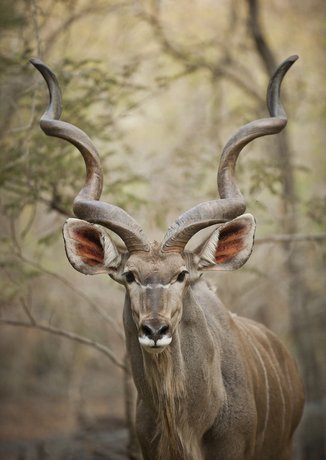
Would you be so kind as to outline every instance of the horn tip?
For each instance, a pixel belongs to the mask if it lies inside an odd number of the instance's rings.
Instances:
[[[299,55],[295,54],[290,56],[289,56],[287,60],[294,63],[296,61],[299,59]]]
[[[41,67],[46,67],[45,65],[42,61],[42,60],[36,57],[33,57],[29,59],[29,61],[32,65],[38,69]]]
[[[55,75],[49,67],[40,59],[36,57],[33,57],[29,59],[29,62],[42,74],[46,81],[50,80],[49,79],[54,81],[56,84],[56,79]]]

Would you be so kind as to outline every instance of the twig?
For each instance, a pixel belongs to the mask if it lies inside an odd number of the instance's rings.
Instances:
[[[25,313],[28,317],[30,321],[31,325],[37,325],[37,322],[32,314],[25,301],[24,298],[22,298],[20,299],[22,307]]]
[[[46,37],[44,48],[44,53],[49,54],[50,50],[55,46],[61,33],[67,31],[71,25],[88,16],[89,15],[104,15],[129,6],[129,2],[121,2],[112,5],[108,4],[110,2],[104,2],[97,6],[93,2],[88,4],[84,9],[79,9],[77,13],[71,14],[67,19],[63,19],[58,27],[52,31],[51,27],[50,32]],[[47,17],[51,17],[51,13],[49,12],[44,15]],[[53,5],[50,3],[51,9]]]
[[[49,207],[49,209],[55,211],[61,215],[62,215],[67,218],[67,217],[71,217],[71,212],[69,212],[69,210],[62,206],[61,206],[59,201],[55,199],[55,197],[48,199],[41,196],[39,196],[38,199],[39,202],[43,203]]]
[[[32,0],[31,2],[32,18],[36,42],[36,48],[37,56],[41,58],[42,56],[41,44],[40,31],[38,19],[38,7],[37,2],[36,0]]]
[[[248,18],[248,27],[254,41],[257,51],[258,55],[262,61],[263,64],[268,75],[272,75],[273,72],[277,64],[275,58],[271,49],[267,41],[259,19],[259,2],[256,0],[248,0],[248,7],[249,11]]]
[[[40,264],[25,257],[22,252],[21,247],[16,234],[15,224],[13,220],[10,220],[11,235],[15,250],[15,255],[23,262],[33,267],[40,272],[50,276],[56,279],[66,286],[72,291],[85,301],[92,308],[108,322],[119,337],[121,339],[124,341],[124,335],[119,331],[113,318],[90,298],[85,294],[75,287],[64,277],[52,271],[47,269]]]
[[[35,320],[33,316],[31,322],[20,321],[7,319],[0,319],[0,325],[7,325],[35,329],[46,332],[66,338],[83,344],[92,347],[106,355],[113,363],[121,369],[125,371],[125,364],[117,358],[111,350],[111,349],[101,344],[96,341],[72,332],[59,328],[38,323]],[[30,311],[28,316],[30,319]]]
[[[11,236],[14,246],[14,252],[16,256],[23,262],[33,267],[40,272],[50,276],[56,279],[66,286],[81,298],[103,318],[109,323],[112,328],[122,341],[124,341],[124,335],[119,330],[116,326],[116,322],[109,314],[90,298],[85,294],[81,291],[75,287],[64,277],[52,271],[47,269],[42,265],[27,258],[23,255],[21,247],[17,237],[14,219],[11,219],[10,222]]]
[[[14,218],[11,217],[9,221],[11,237],[16,253],[16,254],[18,257],[22,257],[22,253],[20,245],[18,241],[16,230],[15,222]]]
[[[192,72],[202,70],[206,70],[210,72],[215,79],[218,77],[224,78],[241,88],[251,96],[261,103],[263,100],[261,96],[254,87],[250,86],[247,81],[243,80],[240,76],[233,72],[232,72],[231,68],[222,63],[213,64],[200,56],[196,56],[179,47],[176,47],[167,37],[157,14],[155,15],[142,10],[138,15],[151,26],[155,34],[155,37],[159,42],[164,52],[168,54],[181,63]],[[231,62],[229,55],[228,57],[229,62]]]
[[[124,341],[124,336],[118,329],[116,323],[112,317],[104,310],[98,305],[94,301],[81,291],[75,287],[64,277],[52,271],[47,269],[39,263],[30,260],[20,253],[17,255],[21,261],[33,267],[39,271],[56,279],[66,286],[72,291],[89,304],[89,306],[95,310],[99,314],[108,322],[119,337]]]
[[[256,238],[255,243],[258,244],[274,243],[295,242],[306,242],[317,241],[315,242],[326,240],[326,233],[312,234],[301,234],[297,233],[295,234],[283,234],[266,237]]]

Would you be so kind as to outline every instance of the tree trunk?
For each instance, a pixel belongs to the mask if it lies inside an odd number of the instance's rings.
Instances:
[[[294,250],[291,243],[285,242],[282,247],[286,255],[285,269],[288,279],[288,301],[291,323],[291,331],[295,340],[305,383],[307,405],[315,404],[322,401],[322,376],[318,365],[313,338],[313,332],[307,308],[308,300],[312,298],[312,294],[306,284],[302,267],[304,267],[304,255]],[[275,139],[275,147],[278,165],[280,172],[282,188],[281,199],[282,231],[288,234],[297,233],[296,195],[294,171],[287,131],[283,131]],[[259,21],[259,0],[248,0],[248,27],[259,56],[269,78],[276,68],[276,60]],[[322,460],[326,447],[322,429],[311,435],[310,425],[316,425],[314,411],[310,417],[307,413],[307,421],[304,425],[306,433],[302,432],[303,438],[300,443],[302,452],[305,458],[312,460]],[[324,423],[322,421],[323,416],[320,410],[318,426],[322,427]]]

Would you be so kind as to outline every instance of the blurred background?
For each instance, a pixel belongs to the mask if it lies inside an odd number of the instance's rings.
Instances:
[[[84,179],[84,164],[78,151],[64,141],[46,137],[37,124],[48,102],[47,86],[28,60],[34,56],[43,59],[57,75],[63,92],[63,118],[84,130],[93,140],[102,157],[106,177],[103,199],[127,209],[154,239],[161,239],[167,228],[180,213],[199,202],[216,197],[216,174],[221,148],[239,126],[266,115],[265,94],[269,78],[278,63],[294,53],[300,56],[284,80],[282,97],[290,121],[283,135],[259,139],[245,149],[239,161],[237,177],[248,203],[248,210],[257,218],[257,242],[251,259],[241,271],[210,276],[226,306],[235,312],[263,322],[278,335],[297,358],[305,382],[306,396],[305,415],[296,439],[295,460],[317,460],[326,459],[325,344],[326,205],[325,112],[325,4],[320,0],[227,0],[91,0],[2,0],[0,7],[0,153],[0,360],[0,457],[6,459],[127,459],[127,420],[132,409],[133,395],[127,375],[122,322],[123,290],[106,276],[86,277],[73,270],[65,256],[61,230],[66,217],[72,215],[72,202]]]

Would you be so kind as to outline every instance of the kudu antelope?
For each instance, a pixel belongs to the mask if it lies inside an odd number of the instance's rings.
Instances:
[[[126,289],[123,317],[127,348],[130,358],[133,377],[138,393],[136,428],[144,460],[244,460],[290,460],[293,433],[300,419],[303,405],[303,389],[295,362],[272,332],[256,322],[231,314],[201,276],[204,271],[237,269],[246,262],[252,251],[255,229],[255,220],[251,214],[245,214],[245,201],[235,180],[235,168],[239,154],[245,145],[257,137],[279,133],[286,126],[287,118],[280,100],[280,88],[283,77],[298,57],[292,56],[282,63],[275,72],[268,87],[267,100],[270,117],[257,120],[243,126],[230,138],[222,153],[218,173],[218,187],[220,198],[199,204],[181,215],[170,227],[161,243],[150,242],[141,227],[122,209],[100,200],[102,185],[102,174],[99,156],[92,142],[84,132],[72,125],[59,120],[61,113],[61,93],[55,76],[47,66],[35,59],[31,62],[41,72],[49,88],[50,102],[40,121],[41,128],[48,135],[65,139],[78,148],[86,164],[86,182],[75,199],[73,208],[76,218],[67,219],[63,231],[67,256],[73,267],[84,274],[106,273]],[[188,252],[185,248],[188,242],[198,231],[210,226],[215,226],[210,235],[197,250]],[[119,249],[104,228],[116,233],[124,242],[126,250]]]

